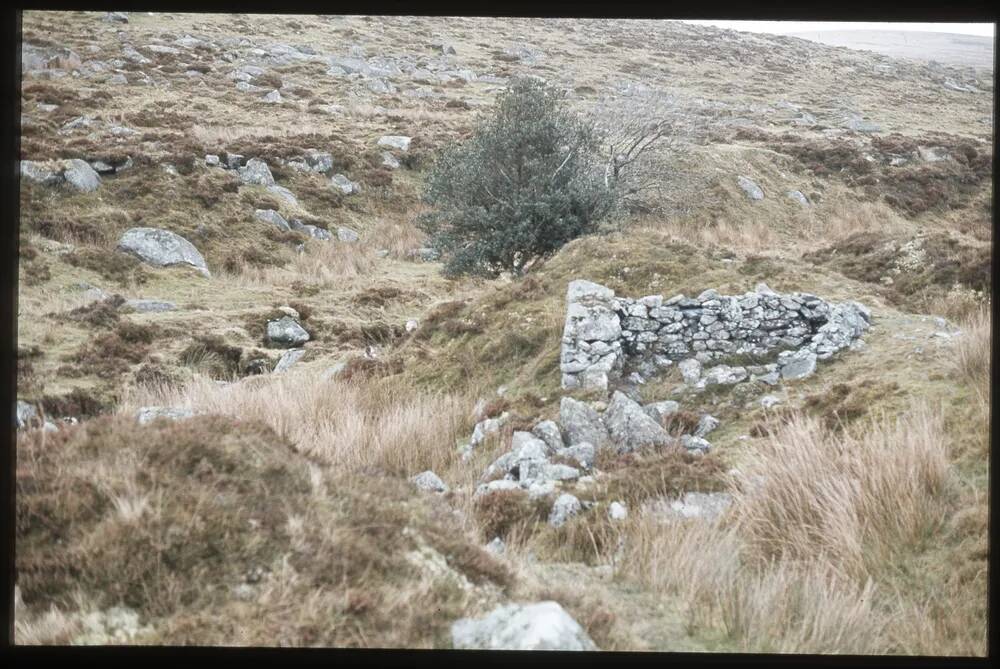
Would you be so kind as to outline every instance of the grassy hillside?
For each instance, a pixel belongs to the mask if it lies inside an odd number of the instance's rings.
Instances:
[[[603,649],[692,650],[979,655],[985,654],[992,211],[992,72],[922,63],[807,42],[661,21],[131,14],[127,23],[106,22],[101,13],[28,12],[23,21],[25,52],[56,57],[23,78],[21,158],[33,161],[79,158],[129,167],[105,175],[92,193],[22,180],[18,301],[18,398],[36,404],[56,427],[18,432],[17,642],[450,647],[449,624],[507,601],[558,600]],[[594,280],[627,297],[744,293],[758,284],[868,305],[874,318],[861,348],[820,364],[815,375],[774,388],[754,384],[702,393],[679,392],[676,369],[640,388],[643,401],[678,399],[688,423],[708,412],[722,421],[704,458],[653,449],[624,457],[601,456],[591,483],[575,483],[572,494],[597,506],[558,528],[546,523],[548,508],[522,494],[472,498],[484,468],[509,448],[511,433],[558,416],[561,397],[607,399],[560,389],[559,357],[569,281]],[[467,136],[510,76],[528,74],[565,89],[577,111],[657,91],[696,133],[681,138],[656,211],[633,213],[605,232],[575,240],[519,278],[445,279],[439,262],[422,257],[420,188],[436,151]],[[155,268],[115,249],[122,233],[132,227],[161,227],[189,239],[205,258],[211,278],[184,267]],[[639,512],[643,505],[693,492],[731,492],[732,510],[719,522],[663,520]],[[289,306],[310,336],[303,357],[286,373],[267,373],[284,351],[267,344],[264,327]],[[208,154],[261,159],[297,202],[206,162]],[[254,215],[261,208],[332,232],[331,242],[280,230]],[[510,420],[467,460],[458,454],[478,421],[507,412]],[[138,426],[132,415],[143,406],[186,407],[206,415]],[[406,479],[430,468],[451,488],[440,499],[414,489]],[[311,150],[330,153],[333,168],[325,174],[294,167]],[[138,313],[124,301],[169,300],[174,310]],[[384,134],[413,137],[406,152],[377,144]],[[612,523],[604,509],[619,499],[630,508],[627,520]],[[331,65],[360,62],[387,73],[352,74]],[[361,186],[346,196],[330,182],[338,172]],[[750,177],[766,195],[752,202],[737,183]],[[127,607],[137,622],[115,628],[113,607]],[[499,558],[482,547],[498,535],[508,547]],[[337,239],[338,227],[358,232],[355,243]],[[782,403],[764,410],[765,393]]]

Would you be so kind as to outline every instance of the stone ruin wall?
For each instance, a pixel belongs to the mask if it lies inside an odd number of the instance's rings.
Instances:
[[[783,363],[822,360],[851,345],[868,327],[872,318],[867,308],[853,301],[834,305],[808,293],[778,294],[763,284],[740,296],[723,296],[710,289],[693,299],[680,294],[669,299],[656,295],[633,299],[617,297],[610,288],[584,280],[570,282],[567,292],[567,311],[561,350],[562,388],[567,389],[598,389],[606,391],[620,385],[640,383],[678,362],[692,358],[703,364],[743,355],[777,358],[779,368]]]

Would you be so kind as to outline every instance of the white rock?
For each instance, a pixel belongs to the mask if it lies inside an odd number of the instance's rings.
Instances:
[[[119,240],[118,248],[134,255],[146,262],[158,266],[167,266],[179,264],[189,264],[206,277],[210,276],[203,256],[189,241],[171,231],[155,228],[133,228],[126,231]]]
[[[448,492],[449,488],[433,471],[428,470],[416,475],[409,480],[421,490],[444,493]]]
[[[144,425],[149,423],[159,418],[166,418],[172,420],[179,420],[192,417],[195,415],[194,411],[188,408],[151,406],[141,408],[136,412],[135,417],[139,424]]]
[[[609,505],[608,512],[609,519],[616,521],[625,520],[628,514],[627,507],[622,503],[618,501],[614,501]]]
[[[481,619],[465,618],[455,622],[451,628],[453,647],[457,649],[506,650],[562,650],[591,651],[599,649],[579,624],[556,602],[546,601],[533,604],[510,604],[498,607]]]
[[[503,556],[506,552],[506,546],[504,541],[500,537],[496,537],[485,546],[485,550],[495,556]]]
[[[412,138],[404,136],[392,136],[390,135],[381,137],[377,142],[378,146],[398,149],[405,152],[409,148]]]
[[[568,493],[564,493],[557,498],[553,506],[548,519],[549,524],[555,527],[561,527],[571,517],[577,515],[582,509],[580,502],[576,497]]]

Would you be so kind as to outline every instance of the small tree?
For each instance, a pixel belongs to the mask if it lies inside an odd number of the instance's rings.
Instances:
[[[482,121],[470,139],[443,152],[431,170],[423,197],[432,210],[418,219],[418,225],[431,235],[431,245],[445,255],[447,274],[476,274],[493,277],[506,270],[518,275],[531,260],[550,255],[570,240],[593,231],[613,210],[615,196],[606,183],[593,124],[574,115],[567,108],[562,94],[531,78],[515,79],[498,100],[492,115]]]

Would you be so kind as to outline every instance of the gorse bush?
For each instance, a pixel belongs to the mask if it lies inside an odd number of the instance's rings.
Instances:
[[[592,231],[614,210],[614,197],[603,176],[603,164],[599,154],[599,138],[592,124],[568,111],[561,93],[530,78],[515,79],[500,97],[491,115],[484,119],[469,140],[443,151],[430,171],[423,198],[432,210],[419,218],[418,225],[431,235],[431,244],[444,254],[447,275],[472,274],[494,277],[505,271],[518,275],[531,260],[549,255],[571,240]]]

